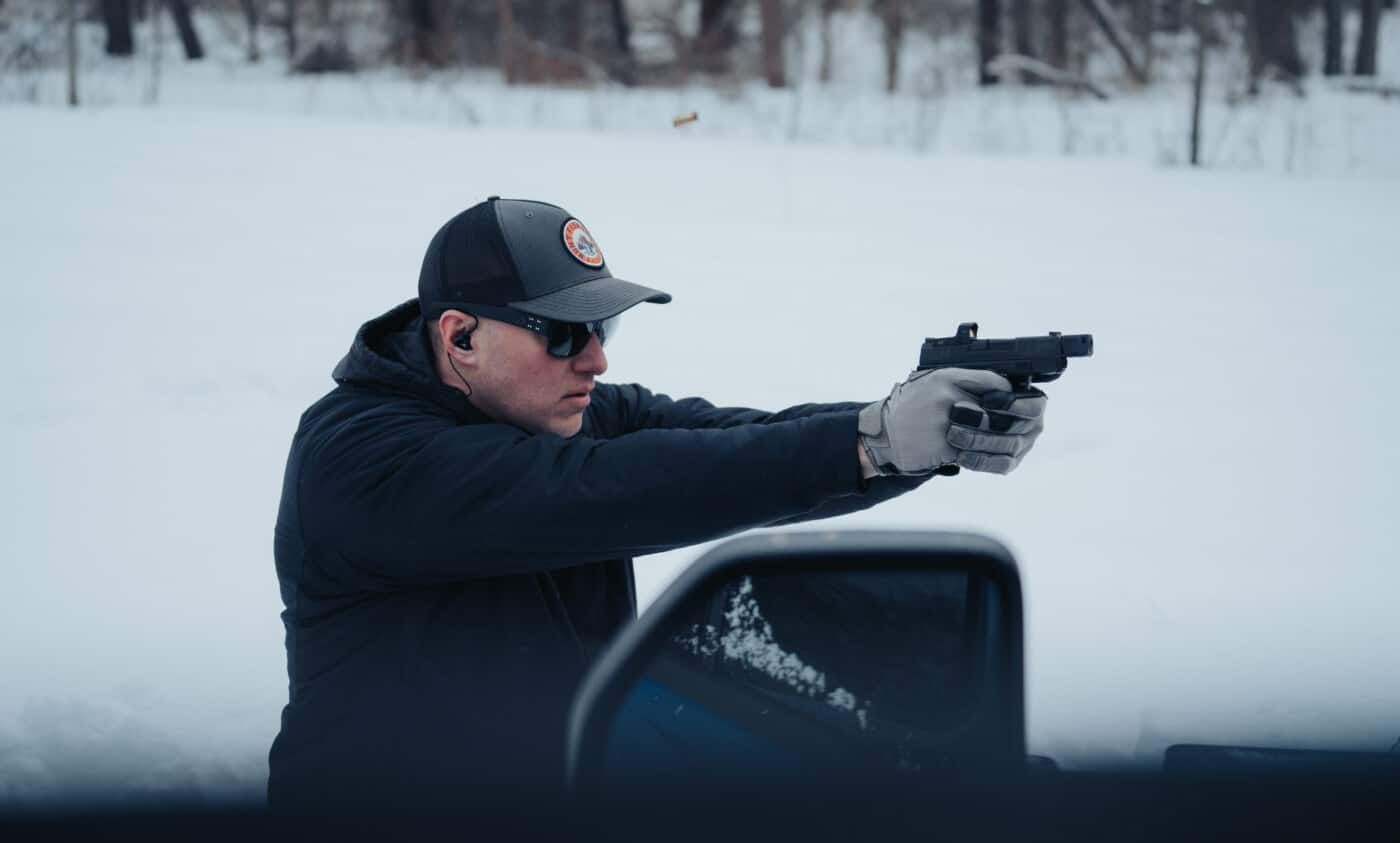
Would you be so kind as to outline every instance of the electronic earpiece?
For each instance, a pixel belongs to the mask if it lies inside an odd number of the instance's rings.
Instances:
[[[470,328],[465,328],[457,331],[452,337],[451,342],[455,348],[466,351],[471,349],[471,335],[480,325],[479,319],[473,318],[473,323]],[[449,353],[446,360],[466,388],[466,394],[469,399],[473,393],[470,383],[462,375]]]

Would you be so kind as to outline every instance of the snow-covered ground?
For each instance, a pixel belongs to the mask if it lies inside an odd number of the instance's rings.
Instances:
[[[1046,435],[1013,477],[961,475],[831,526],[972,529],[1003,539],[1021,560],[1027,593],[1030,748],[1072,765],[1107,759],[1155,763],[1169,742],[1206,741],[1385,750],[1400,736],[1400,624],[1396,608],[1400,446],[1388,430],[1400,401],[1387,383],[1394,376],[1400,186],[1393,144],[1366,143],[1360,168],[1179,170],[1136,156],[1088,160],[843,145],[790,144],[668,127],[686,97],[673,93],[618,106],[659,131],[541,131],[363,114],[113,103],[76,112],[15,104],[0,106],[0,308],[12,318],[5,340],[8,397],[0,407],[0,802],[108,786],[135,793],[258,791],[286,687],[271,536],[286,449],[302,408],[332,385],[328,374],[361,322],[412,295],[423,245],[444,218],[489,194],[550,199],[583,217],[618,274],[674,292],[674,304],[629,313],[606,378],[768,409],[810,400],[875,399],[914,365],[920,340],[977,319],[988,336],[1092,331],[1098,349],[1052,388]],[[648,601],[704,547],[638,560],[639,587]]]

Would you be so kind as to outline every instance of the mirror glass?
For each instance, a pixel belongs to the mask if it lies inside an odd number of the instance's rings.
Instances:
[[[841,570],[804,571],[792,568],[735,574],[698,594],[667,619],[643,668],[626,691],[608,732],[602,773],[605,779],[654,781],[659,776],[804,774],[827,765],[913,774],[932,772],[976,758],[1003,715],[995,701],[1020,689],[1006,684],[1005,598],[996,583],[960,570],[876,569],[856,564]]]

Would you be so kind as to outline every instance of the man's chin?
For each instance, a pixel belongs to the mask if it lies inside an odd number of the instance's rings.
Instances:
[[[558,420],[550,426],[550,431],[564,438],[568,438],[576,435],[581,431],[583,414],[581,412],[564,419]]]

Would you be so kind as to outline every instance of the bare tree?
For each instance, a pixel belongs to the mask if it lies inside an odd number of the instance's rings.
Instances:
[[[161,24],[162,18],[160,6],[161,0],[153,0],[155,6],[149,16],[150,36],[150,72],[144,98],[146,103],[154,104],[158,101],[161,81],[162,59],[164,52],[164,41]]]
[[[1207,5],[1199,0],[1193,0],[1191,17],[1196,37],[1195,61],[1190,142],[1190,164],[1194,167],[1201,166],[1202,117],[1205,85],[1207,49],[1210,34]]]
[[[247,59],[251,62],[260,62],[261,55],[258,42],[258,30],[261,14],[261,0],[241,0],[241,5],[244,15],[248,33]]]
[[[1361,28],[1358,36],[1355,66],[1355,74],[1361,76],[1375,76],[1378,72],[1377,59],[1381,5],[1380,0],[1361,0]]]
[[[1257,93],[1259,83],[1267,71],[1272,70],[1295,82],[1305,74],[1305,67],[1296,37],[1296,17],[1302,4],[1300,0],[1248,0],[1246,42],[1249,56],[1250,92]]]
[[[285,0],[285,17],[283,22],[288,58],[289,62],[295,63],[298,57],[298,24],[299,0]]]
[[[625,85],[630,86],[636,84],[636,63],[631,41],[631,24],[624,0],[609,0],[609,19],[611,27],[611,39],[614,50],[609,51],[608,65],[613,78]]]
[[[187,59],[192,60],[198,60],[203,58],[205,53],[194,25],[188,0],[164,0],[172,15]]]
[[[612,64],[614,78],[628,86],[636,84],[636,65],[631,43],[631,28],[624,0],[610,0],[610,14],[615,45],[619,56]]]
[[[723,72],[728,70],[731,50],[739,40],[738,15],[742,4],[731,0],[701,0],[699,12],[699,25],[694,50],[702,69],[712,72]]]
[[[893,93],[897,90],[903,41],[908,10],[906,0],[875,0],[873,7],[882,22],[883,43],[885,62],[885,88],[888,93]]]
[[[566,5],[561,13],[564,46],[569,51],[579,56],[586,57],[588,53],[588,42],[586,36],[586,24],[591,3],[581,0]]]
[[[1155,51],[1153,37],[1156,29],[1159,0],[1133,0],[1132,11],[1133,29],[1136,40],[1141,44],[1142,54],[1141,65],[1145,80],[1151,81],[1155,62]]]
[[[102,9],[106,35],[105,51],[107,55],[120,56],[130,56],[134,54],[134,41],[132,29],[132,6],[130,0],[102,0]]]
[[[1034,58],[1038,55],[1035,46],[1033,17],[1031,0],[1013,0],[1012,8],[1013,35],[1015,46],[1015,52],[1019,55],[1030,58]],[[1034,83],[1039,80],[1036,75],[1027,70],[1023,70],[1021,74],[1021,82],[1029,84]]]
[[[786,86],[784,45],[785,27],[782,0],[760,0],[760,11],[762,27],[763,66],[766,80],[770,88],[782,88]]]
[[[77,107],[79,103],[77,81],[78,53],[77,24],[78,13],[77,8],[77,0],[67,0],[66,7],[66,45],[67,83],[68,103],[70,107]]]
[[[977,37],[979,61],[979,84],[983,86],[995,85],[999,80],[989,67],[989,63],[993,61],[1000,52],[1001,34],[1001,0],[979,0]]]
[[[432,0],[400,0],[396,5],[396,11],[407,33],[408,60],[412,63],[438,67],[446,63],[439,34],[438,17],[436,5]]]
[[[1156,0],[1154,12],[1158,27],[1162,31],[1177,33],[1188,25],[1187,14],[1188,7],[1194,5],[1195,0]]]
[[[1095,23],[1103,32],[1121,59],[1130,76],[1141,85],[1146,83],[1146,76],[1132,54],[1128,39],[1119,25],[1112,11],[1103,0],[1082,0],[1082,4]]]
[[[516,28],[512,0],[497,0],[498,14],[499,40],[499,58],[503,75],[507,84],[515,84],[518,80],[518,70],[515,55]]]
[[[1047,44],[1047,57],[1050,64],[1058,69],[1067,70],[1069,66],[1069,26],[1070,0],[1046,0],[1046,20],[1048,33]]]
[[[841,0],[822,0],[820,12],[820,55],[818,75],[819,81],[823,83],[831,82],[833,66],[832,16],[841,5]]]
[[[1324,27],[1324,75],[1336,76],[1343,74],[1343,43],[1344,17],[1343,0],[1325,0],[1324,5],[1325,18]]]

